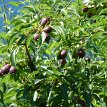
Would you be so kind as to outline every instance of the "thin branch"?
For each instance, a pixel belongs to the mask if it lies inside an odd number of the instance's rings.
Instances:
[[[28,59],[28,64],[31,70],[32,73],[35,69],[36,71],[36,68],[32,60],[27,46],[26,42],[25,41],[25,46],[26,52]]]

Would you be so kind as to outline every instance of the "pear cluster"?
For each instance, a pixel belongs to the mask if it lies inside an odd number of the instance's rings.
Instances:
[[[34,40],[37,41],[38,41],[38,40],[41,35],[40,35],[42,32],[43,36],[45,36],[44,39],[45,42],[49,42],[50,38],[49,33],[53,32],[52,31],[52,27],[50,25],[49,27],[50,20],[51,22],[50,18],[42,18],[40,22],[41,27],[42,25],[42,31],[41,29],[40,33],[38,33],[34,34]],[[66,63],[66,59],[65,59],[67,55],[67,51],[68,50],[64,49],[63,50],[62,49],[58,55],[58,59],[61,65],[65,65]],[[82,47],[78,49],[78,52],[77,50],[75,54],[74,52],[75,56],[74,54],[75,58],[79,58],[77,57],[81,58],[85,57],[85,53],[86,54],[83,48]],[[89,10],[86,6],[83,10],[83,12],[87,12]],[[89,63],[90,59],[91,58],[86,58],[86,62],[87,60]]]
[[[11,64],[5,64],[0,70],[0,76],[2,76],[9,73],[11,74],[15,74],[16,72],[16,68],[15,67],[10,65]]]
[[[63,49],[64,50],[61,50],[58,56],[58,59],[60,59],[60,63],[61,65],[65,65],[66,64],[66,60],[65,59],[67,55],[67,50]]]
[[[42,20],[41,18],[40,24],[43,28],[41,32],[39,33],[43,32],[41,33],[45,36],[44,39],[45,37],[44,41],[49,42],[50,38],[49,33],[53,32],[52,31],[52,27],[48,25],[50,22],[50,18],[43,18]],[[37,33],[35,34],[34,35],[34,40],[37,41],[38,41],[38,40],[40,36],[40,35],[41,34]]]

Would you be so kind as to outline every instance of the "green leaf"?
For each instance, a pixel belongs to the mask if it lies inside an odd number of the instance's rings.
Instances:
[[[99,14],[100,15],[105,14],[103,15],[107,15],[107,8],[103,9],[102,10]]]
[[[17,7],[22,3],[20,2],[11,1],[11,2],[8,3],[12,5],[16,7]]]
[[[17,92],[16,97],[17,99],[21,97],[22,97],[22,95],[24,91],[24,89],[18,89]]]
[[[54,52],[55,48],[57,48],[60,44],[60,42],[53,41],[53,42],[49,44],[48,48],[46,49],[46,53],[50,55]]]
[[[93,95],[93,96],[96,100],[97,101],[102,102],[99,95],[95,93],[91,95]]]
[[[27,38],[27,39],[26,43],[28,47],[29,46],[31,41],[33,38],[34,34],[31,35],[30,34]]]
[[[16,49],[11,52],[10,56],[10,60],[13,66],[16,67],[16,57],[17,51],[19,48],[18,46]]]
[[[21,45],[22,42],[23,44],[26,38],[26,36],[24,35],[20,35],[20,38],[18,42],[18,45]]]
[[[31,5],[29,6],[25,6],[24,8],[35,14],[36,12],[35,8]]]
[[[0,11],[1,13],[2,9],[0,6]]]
[[[44,80],[45,79],[36,79],[35,81],[35,85]]]
[[[6,38],[7,36],[7,34],[5,32],[1,32],[0,35],[1,38]]]
[[[43,32],[41,36],[42,36],[42,43],[44,43],[46,38],[46,36],[44,32]]]
[[[5,102],[10,103],[10,100],[14,101],[16,98],[16,93],[13,88],[8,89],[8,92],[7,92],[4,98]]]
[[[15,42],[18,38],[18,37],[17,33],[15,33],[10,37],[9,42],[9,48],[11,48],[13,44],[14,42],[15,44]]]
[[[0,89],[0,99],[3,103],[3,93]]]
[[[6,91],[6,85],[3,81],[3,93],[7,92]]]
[[[37,101],[36,100],[38,96],[38,94],[36,90],[34,93],[33,101]]]
[[[62,40],[66,41],[66,35],[64,27],[58,26],[53,26],[53,27],[57,33],[58,34],[60,35]]]

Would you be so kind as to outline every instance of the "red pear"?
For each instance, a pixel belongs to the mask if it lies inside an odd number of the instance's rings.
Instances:
[[[50,22],[50,18],[43,18],[40,23],[42,26],[43,26],[49,23]]]
[[[14,74],[16,73],[16,68],[13,66],[11,66],[10,70],[9,68],[9,73]]]

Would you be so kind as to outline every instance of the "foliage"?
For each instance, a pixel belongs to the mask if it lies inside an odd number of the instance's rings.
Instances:
[[[1,69],[4,64],[8,63],[15,67],[17,70],[16,74],[12,74],[8,73],[0,77],[0,107],[55,107],[107,107],[107,72],[107,54],[106,56],[107,48],[107,0],[90,0],[88,5],[83,4],[82,0],[76,0],[74,3],[70,0],[36,0],[32,1],[28,0],[18,2],[10,2],[11,5],[16,6],[22,5],[24,7],[20,9],[20,14],[18,14],[11,19],[8,18],[8,14],[2,13],[5,15],[4,19],[6,31],[0,33],[0,65]],[[43,29],[48,26],[52,27],[52,32],[48,33],[49,37],[49,41],[45,41],[46,38],[45,33],[42,33]],[[42,18],[46,18],[50,18],[50,23],[43,25],[40,24]],[[57,58],[62,50],[68,50],[64,58]],[[39,37],[36,42],[33,37],[38,33]],[[81,52],[77,52],[82,48],[83,53],[82,57],[77,55],[81,55]],[[60,60],[65,62],[63,64]]]

